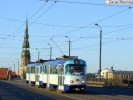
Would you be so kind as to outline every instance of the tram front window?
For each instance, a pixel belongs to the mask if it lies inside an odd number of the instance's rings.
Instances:
[[[82,65],[67,65],[66,68],[66,74],[73,75],[84,75],[84,66]]]

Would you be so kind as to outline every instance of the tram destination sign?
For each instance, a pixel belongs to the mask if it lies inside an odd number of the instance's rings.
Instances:
[[[113,3],[111,4],[115,3],[116,5],[116,3],[123,4],[127,4],[132,3],[133,5],[133,0],[104,0],[106,4],[107,3]]]

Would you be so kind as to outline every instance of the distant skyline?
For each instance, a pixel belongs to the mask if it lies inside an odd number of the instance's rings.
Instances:
[[[64,36],[69,36],[71,43],[71,56],[78,56],[78,58],[85,60],[87,63],[87,72],[98,72],[99,66],[99,42],[100,28],[94,25],[96,23],[100,25],[102,30],[102,69],[111,68],[112,65],[115,70],[126,70],[133,71],[133,45],[132,47],[133,41],[133,20],[132,22],[133,14],[133,4],[105,4],[103,0],[20,0],[10,0],[12,1],[6,0],[1,0],[0,3],[0,67],[7,67],[11,66],[12,70],[15,62],[16,70],[17,71],[18,64],[17,66],[18,58],[21,63],[21,55],[26,18],[27,16],[28,22],[28,28],[30,47],[31,61],[35,61],[38,60],[38,52],[40,52],[40,59],[50,59],[50,44],[52,47],[52,59],[59,58],[62,54],[67,55],[69,54],[69,47],[68,43],[69,39]]]

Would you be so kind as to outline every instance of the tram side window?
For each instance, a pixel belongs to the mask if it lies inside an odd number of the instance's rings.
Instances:
[[[35,67],[31,67],[31,73],[35,73]]]
[[[50,74],[52,74],[52,70],[53,68],[51,64],[50,69]]]
[[[36,67],[35,69],[35,73],[38,74],[39,72],[39,67]]]
[[[45,72],[47,75],[47,66],[45,66]]]
[[[47,66],[46,65],[42,67],[42,72],[45,74],[47,74]]]
[[[42,71],[44,74],[45,70],[45,66],[44,65]]]
[[[43,67],[45,68],[45,72],[47,75],[47,66]]]
[[[29,73],[30,73],[30,68],[28,66],[26,72]]]
[[[50,65],[50,74],[54,74],[54,66],[52,65]]]
[[[57,66],[56,64],[53,68],[53,74],[57,74]]]
[[[63,74],[63,65],[59,65],[59,74]]]
[[[50,74],[57,74],[57,66],[55,65],[51,65],[50,68]]]
[[[42,73],[42,65],[40,68],[40,73]]]

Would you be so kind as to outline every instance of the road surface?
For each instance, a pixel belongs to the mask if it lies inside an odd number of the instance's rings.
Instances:
[[[118,87],[104,86],[87,86],[85,92],[86,93],[67,93],[59,94],[55,91],[47,91],[43,88],[37,88],[29,86],[27,86],[25,81],[21,80],[12,81],[0,81],[0,100],[133,100],[133,88]]]

